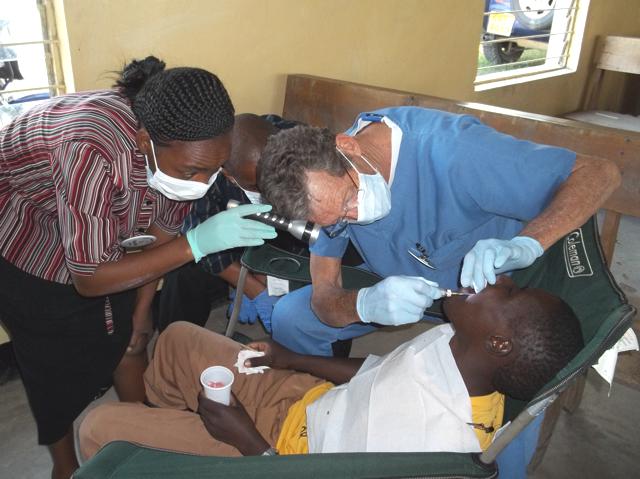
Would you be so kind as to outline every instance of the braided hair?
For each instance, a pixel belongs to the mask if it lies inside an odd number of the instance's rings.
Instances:
[[[234,107],[223,84],[217,76],[203,69],[186,67],[165,69],[165,63],[153,56],[149,56],[142,60],[135,60],[124,67],[115,85],[131,102],[133,111],[140,124],[146,129],[153,140],[160,144],[166,144],[172,141],[195,141],[213,138],[226,132],[232,127],[234,120]]]

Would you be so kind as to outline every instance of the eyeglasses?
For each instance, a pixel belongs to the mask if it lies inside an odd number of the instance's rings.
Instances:
[[[332,239],[340,235],[346,228],[349,224],[347,217],[349,210],[353,208],[352,204],[354,200],[357,200],[358,192],[358,185],[349,172],[349,168],[352,164],[343,152],[337,147],[335,148],[341,156],[345,159],[349,166],[345,165],[347,174],[352,183],[354,188],[354,192],[352,195],[348,195],[343,206],[343,213],[339,220],[334,224],[323,228],[328,237]]]
[[[338,236],[345,230],[349,223],[343,215],[340,221],[332,225],[324,227],[323,230],[328,237],[332,239]]]

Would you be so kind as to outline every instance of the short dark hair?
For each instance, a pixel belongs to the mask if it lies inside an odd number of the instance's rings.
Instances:
[[[541,302],[528,297],[525,304],[519,303],[516,313],[512,308],[505,314],[514,314],[512,321],[513,331],[512,338],[518,355],[512,362],[499,368],[494,375],[493,382],[495,389],[513,398],[529,401],[564,367],[573,359],[584,346],[579,320],[568,304],[558,297],[549,295],[549,301]]]
[[[341,177],[346,173],[346,169],[336,150],[335,135],[327,129],[302,125],[283,130],[269,138],[258,165],[257,172],[258,187],[266,201],[274,206],[274,210],[288,217],[303,219],[310,215],[310,199],[307,184],[307,171],[324,171],[333,176]]]
[[[133,111],[140,124],[147,130],[151,138],[158,143],[165,144],[174,141],[195,141],[213,138],[222,134],[230,129],[234,121],[234,107],[223,84],[216,75],[203,69],[186,67],[165,69],[165,63],[153,56],[149,56],[142,60],[135,60],[124,67],[115,85],[131,102]]]

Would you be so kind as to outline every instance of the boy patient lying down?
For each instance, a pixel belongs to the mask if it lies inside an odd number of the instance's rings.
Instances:
[[[381,357],[370,355],[365,359],[304,356],[288,350],[272,341],[257,341],[248,345],[266,355],[247,360],[246,366],[270,365],[264,374],[243,375],[233,366],[243,346],[225,337],[186,322],[174,323],[159,337],[153,360],[144,374],[148,404],[116,403],[102,405],[91,411],[80,427],[81,451],[88,459],[109,441],[125,440],[148,446],[202,455],[259,455],[276,448],[280,454],[381,451],[435,451],[474,452],[487,448],[502,422],[504,395],[528,400],[581,350],[583,343],[579,322],[569,307],[557,297],[538,289],[521,289],[506,275],[477,295],[446,298],[443,308],[450,323],[432,328]],[[198,376],[210,365],[224,365],[236,373],[230,407],[205,399]]]

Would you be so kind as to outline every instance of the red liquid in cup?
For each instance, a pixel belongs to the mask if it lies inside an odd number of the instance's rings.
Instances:
[[[209,381],[206,383],[208,387],[215,388],[221,388],[225,387],[225,383],[220,381]]]

